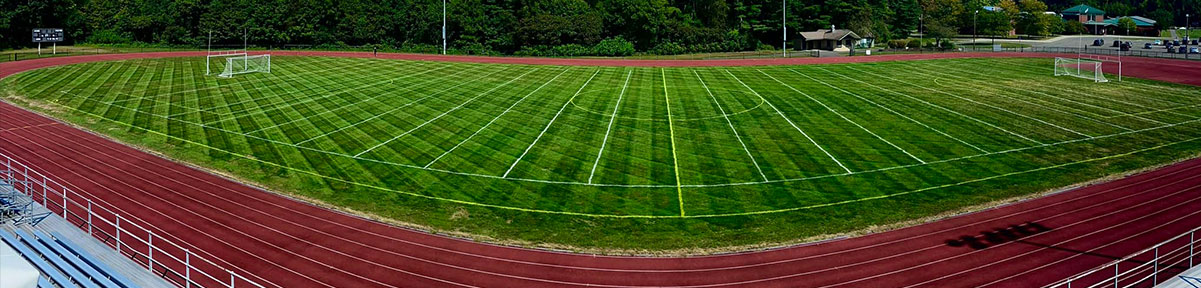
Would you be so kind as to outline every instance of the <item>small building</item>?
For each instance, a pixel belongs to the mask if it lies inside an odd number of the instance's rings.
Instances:
[[[1133,31],[1128,31],[1132,35],[1140,35],[1156,37],[1160,35],[1159,31],[1156,27],[1157,21],[1145,17],[1137,16],[1124,16],[1126,17],[1111,18],[1104,21],[1107,25],[1105,26],[1108,31],[1108,34],[1124,34],[1128,33],[1118,25],[1120,19],[1129,18],[1136,24],[1137,29]]]
[[[1061,14],[1064,19],[1068,21],[1074,21],[1082,23],[1092,34],[1103,34],[1105,31],[1104,27],[1106,27],[1105,18],[1105,11],[1085,4],[1081,4],[1064,10]]]
[[[801,50],[822,50],[844,52],[850,51],[864,39],[851,30],[845,29],[836,29],[832,24],[831,29],[826,29],[809,32],[800,32],[801,39],[800,44]]]

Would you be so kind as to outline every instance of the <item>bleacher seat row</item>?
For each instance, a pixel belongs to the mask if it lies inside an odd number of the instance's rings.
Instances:
[[[58,233],[52,233],[53,237],[37,230],[31,234],[23,230],[17,230],[14,234],[4,230],[0,230],[0,240],[6,242],[31,263],[42,273],[43,277],[39,283],[39,287],[56,287],[65,288],[69,287],[100,288],[131,288],[136,287],[130,281],[77,246]]]
[[[12,221],[13,225],[23,223],[35,226],[46,218],[50,216],[51,212],[34,213],[34,201],[13,189],[5,189],[10,187],[5,187],[10,185],[6,183],[0,182],[0,222],[7,221]]]

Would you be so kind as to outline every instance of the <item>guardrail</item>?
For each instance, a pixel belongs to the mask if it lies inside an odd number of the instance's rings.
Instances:
[[[1201,263],[1201,259],[1197,259],[1196,246],[1201,226],[1150,247],[1052,284],[1045,286],[1049,288],[1094,287],[1152,287],[1165,281],[1176,275]]]
[[[137,222],[146,222],[124,215],[90,199],[91,195],[74,191],[6,155],[0,154],[0,181],[11,185],[17,191],[29,197],[47,209],[68,221],[135,262],[177,286],[186,288],[197,287],[255,287],[264,288],[264,286],[191,251],[188,247],[176,243],[159,235]]]

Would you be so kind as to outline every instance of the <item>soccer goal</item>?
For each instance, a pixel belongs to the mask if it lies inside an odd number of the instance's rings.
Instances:
[[[1055,58],[1054,76],[1072,76],[1092,80],[1099,83],[1109,82],[1103,72],[1103,61],[1090,59],[1076,58]]]
[[[244,56],[229,57],[225,58],[226,62],[224,66],[223,72],[218,75],[218,77],[229,78],[235,75],[259,72],[266,73],[271,73],[271,55],[267,54],[262,55]]]

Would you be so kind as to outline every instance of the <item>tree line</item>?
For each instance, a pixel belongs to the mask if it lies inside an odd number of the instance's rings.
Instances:
[[[1201,8],[1200,0],[940,0],[447,0],[447,38],[453,54],[511,54],[549,56],[602,55],[628,55],[638,52],[668,54],[777,49],[782,43],[782,26],[787,23],[792,39],[800,39],[796,32],[828,29],[832,25],[875,37],[879,42],[907,38],[920,29],[930,38],[943,39],[964,34],[1001,35],[1013,28],[1022,34],[1039,35],[1081,33],[1083,28],[1042,12],[1059,10],[1082,3],[1103,9],[1111,16],[1138,15],[1156,19],[1162,27],[1184,25],[1186,13]],[[65,28],[68,43],[204,47],[211,32],[217,45],[242,44],[244,31],[251,45],[277,48],[295,44],[329,47],[369,45],[415,52],[435,52],[441,49],[443,4],[438,0],[7,0],[0,1],[0,49],[29,47],[31,28]],[[999,12],[976,12],[987,5],[1005,8]],[[781,19],[786,2],[788,19]]]

